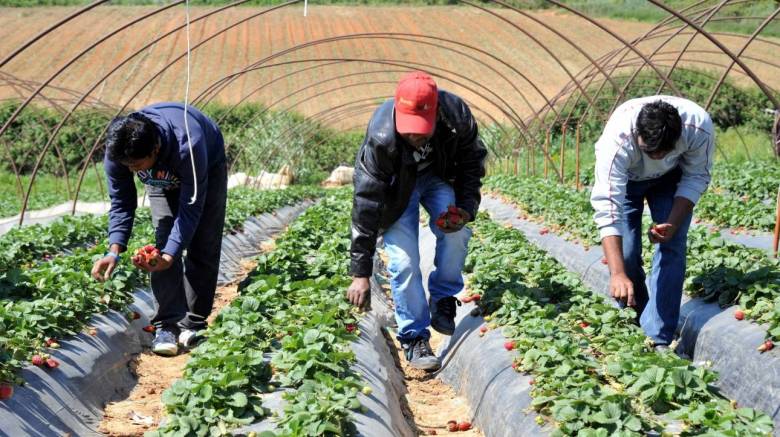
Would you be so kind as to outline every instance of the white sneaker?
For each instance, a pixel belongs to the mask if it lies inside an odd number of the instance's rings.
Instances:
[[[167,356],[175,356],[178,352],[178,346],[176,342],[176,337],[173,331],[165,328],[157,329],[152,345],[152,351],[158,355]]]
[[[189,329],[182,329],[179,334],[178,341],[179,344],[184,347],[191,347],[195,345],[203,339],[197,335],[197,331]]]

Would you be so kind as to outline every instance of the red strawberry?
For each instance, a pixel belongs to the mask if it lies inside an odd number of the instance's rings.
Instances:
[[[513,350],[515,348],[515,344],[514,341],[510,340],[508,342],[507,340],[504,344],[505,349],[509,351]]]
[[[13,396],[14,390],[12,385],[8,383],[0,383],[0,400],[5,400],[9,399]]]
[[[744,319],[745,315],[743,311],[738,309],[734,312],[734,316],[737,320],[741,320],[740,321]]]
[[[513,361],[511,365],[512,369],[517,370],[517,366],[518,366],[517,362],[515,362]]]
[[[772,341],[770,340],[766,340],[765,342],[760,345],[757,349],[759,351],[763,353],[764,352],[773,349],[774,345]]]
[[[466,296],[461,299],[461,301],[464,303],[468,303],[472,301],[473,299],[473,297],[471,296]]]
[[[354,324],[347,324],[345,327],[346,331],[349,333],[351,333],[355,331],[356,327]]]
[[[56,343],[56,339],[52,338],[47,338],[45,341],[47,347],[50,347],[52,343]]]
[[[453,420],[449,420],[447,423],[447,428],[449,432],[456,432],[458,429],[458,425],[457,421]]]
[[[590,325],[586,322],[580,322],[579,325],[583,329],[588,327]]]
[[[458,430],[461,431],[466,431],[470,429],[471,429],[471,423],[469,422],[462,422],[458,424]]]
[[[544,227],[540,229],[539,232],[541,235],[544,235],[549,233],[549,229],[546,227]]]
[[[52,358],[50,358],[45,361],[47,367],[52,368],[56,368],[59,366],[59,362],[56,360]]]
[[[451,214],[458,214],[459,216],[459,211],[456,205],[449,205],[448,208],[448,212]]]
[[[143,247],[143,251],[146,253],[150,254],[157,250],[155,246],[151,245],[147,245]]]
[[[488,329],[486,325],[482,325],[479,330],[480,330],[481,333],[483,333],[487,332]]]
[[[479,301],[481,299],[481,295],[477,294],[475,294],[471,296],[472,300],[475,301]]]
[[[40,366],[44,365],[44,361],[45,361],[41,355],[36,354],[36,355],[33,356],[31,360],[32,364],[36,366]]]
[[[445,219],[443,218],[438,218],[436,221],[436,226],[442,229],[446,228],[445,227]]]
[[[154,333],[156,330],[155,326],[151,325],[147,325],[142,328],[145,332],[152,333]]]
[[[529,382],[530,385],[535,385],[535,379],[531,379]]]

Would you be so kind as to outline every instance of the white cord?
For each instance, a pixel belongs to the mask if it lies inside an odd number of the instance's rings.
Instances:
[[[184,103],[184,120],[185,130],[191,161],[194,183],[194,192],[189,204],[194,204],[197,199],[198,184],[198,180],[189,129],[188,122],[188,106],[190,82],[190,58],[191,54],[190,41],[190,28],[189,5],[189,0],[185,0],[186,42],[187,40],[186,65],[186,83]]]
[[[308,0],[304,0],[304,12],[303,14],[305,18],[307,16],[307,12]]]

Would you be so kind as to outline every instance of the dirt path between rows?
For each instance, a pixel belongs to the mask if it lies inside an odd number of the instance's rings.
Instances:
[[[189,357],[188,351],[181,351],[176,357],[164,357],[156,355],[149,350],[146,350],[129,363],[129,370],[137,379],[137,383],[126,399],[110,403],[106,406],[99,431],[107,436],[138,436],[157,428],[164,414],[161,398],[162,394],[173,382],[181,377]],[[238,283],[256,266],[253,261],[246,260],[242,262],[242,271],[237,280],[231,284],[217,289],[213,309],[208,321],[212,322],[223,308],[230,304],[238,295]],[[264,252],[271,249],[272,243],[263,245]]]
[[[483,436],[482,432],[476,428],[465,431],[448,432],[448,421],[453,420],[459,423],[465,421],[472,422],[469,405],[465,398],[457,395],[452,388],[429,372],[412,368],[408,364],[399,343],[394,337],[389,343],[396,365],[402,370],[407,391],[402,401],[403,405],[403,410],[412,429],[420,435],[427,435],[472,437]],[[441,335],[432,330],[431,346],[434,352],[445,338]]]

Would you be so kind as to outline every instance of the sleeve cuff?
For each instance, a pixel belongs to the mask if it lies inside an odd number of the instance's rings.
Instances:
[[[177,243],[173,242],[169,240],[161,252],[164,253],[168,254],[175,258],[179,257],[181,253],[181,246]]]
[[[622,233],[617,225],[613,224],[614,225],[608,225],[600,228],[599,230],[600,238],[603,239],[609,236],[622,236]]]
[[[675,194],[675,197],[681,197],[685,198],[689,200],[693,203],[696,204],[700,198],[702,194],[700,192],[689,187],[678,186],[678,188]]]
[[[110,234],[109,235],[109,247],[114,244],[117,244],[123,247],[123,248],[127,248],[127,239],[125,235],[118,233],[112,233]]]
[[[372,276],[373,270],[373,265],[364,265],[364,263],[360,263],[352,262],[350,268],[349,274],[354,277],[368,277]]]

